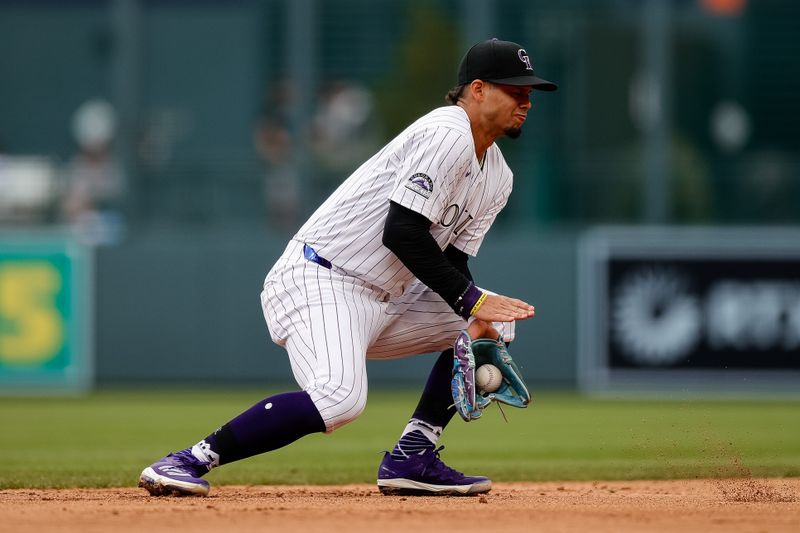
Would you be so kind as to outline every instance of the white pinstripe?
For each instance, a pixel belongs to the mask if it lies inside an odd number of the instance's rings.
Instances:
[[[482,163],[477,160],[469,122],[465,111],[457,106],[441,107],[420,118],[345,180],[300,229],[268,275],[261,296],[264,315],[273,341],[287,348],[295,380],[309,393],[330,432],[355,418],[364,410],[367,394],[366,359],[387,359],[442,350],[451,346],[456,334],[467,325],[440,297],[421,283],[381,241],[390,200],[426,216],[432,223],[430,232],[443,251],[450,244],[471,255],[475,255],[498,212],[505,206],[512,187],[512,174],[496,145],[490,146]],[[332,270],[308,261],[302,256],[304,242],[333,264]],[[431,191],[414,188],[410,178],[423,173],[430,181]],[[496,324],[508,341],[514,336],[513,324]]]
[[[413,274],[380,242],[390,200],[422,214],[432,221],[431,233],[442,250],[451,244],[471,255],[476,255],[484,237],[497,214],[505,205],[512,189],[513,176],[497,146],[493,144],[487,152],[482,166],[476,157],[469,122],[465,111],[457,106],[445,106],[422,117],[394,139],[382,150],[356,170],[316,211],[295,235],[294,239],[307,243],[344,272],[368,282],[398,297],[414,279]],[[406,187],[409,177],[421,172],[429,176],[433,184],[433,190],[428,199]]]
[[[438,351],[451,347],[456,334],[468,325],[436,294],[418,281],[405,295],[396,298],[369,284],[336,270],[330,270],[305,260],[302,254],[303,243],[292,240],[267,277],[261,296],[263,312],[273,341],[287,349],[294,377],[300,386],[308,392],[321,414],[329,432],[355,419],[365,409],[367,390],[366,359],[391,359]],[[514,323],[496,323],[495,327],[510,341],[514,336]]]

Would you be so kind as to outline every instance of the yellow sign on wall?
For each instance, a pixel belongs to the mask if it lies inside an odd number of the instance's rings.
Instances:
[[[87,388],[92,382],[92,364],[90,334],[91,284],[87,251],[67,237],[53,237],[49,238],[0,235],[0,392],[54,392]]]

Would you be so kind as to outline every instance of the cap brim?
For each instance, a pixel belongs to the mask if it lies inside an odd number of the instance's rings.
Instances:
[[[559,87],[554,83],[549,81],[535,76],[519,76],[517,77],[499,79],[493,79],[485,80],[498,84],[520,86],[532,86],[534,89],[544,91],[556,91]]]

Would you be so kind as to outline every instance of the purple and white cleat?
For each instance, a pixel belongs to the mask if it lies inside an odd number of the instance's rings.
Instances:
[[[439,453],[445,446],[433,450],[429,450],[417,455],[413,455],[403,460],[395,460],[387,451],[379,468],[377,484],[381,494],[388,495],[471,495],[489,492],[492,484],[489,478],[481,476],[467,476],[449,467],[440,460]]]
[[[200,478],[209,471],[209,463],[198,459],[191,453],[191,448],[170,454],[144,469],[140,476],[138,486],[145,488],[152,496],[205,496],[209,493],[210,487],[209,483]]]

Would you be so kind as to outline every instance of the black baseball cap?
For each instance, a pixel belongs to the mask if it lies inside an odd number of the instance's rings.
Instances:
[[[557,91],[557,85],[534,75],[532,63],[525,49],[517,43],[495,39],[491,39],[476,44],[469,49],[461,61],[458,73],[458,85],[468,84],[477,79],[499,84],[521,86],[533,86],[536,90],[549,91]]]

